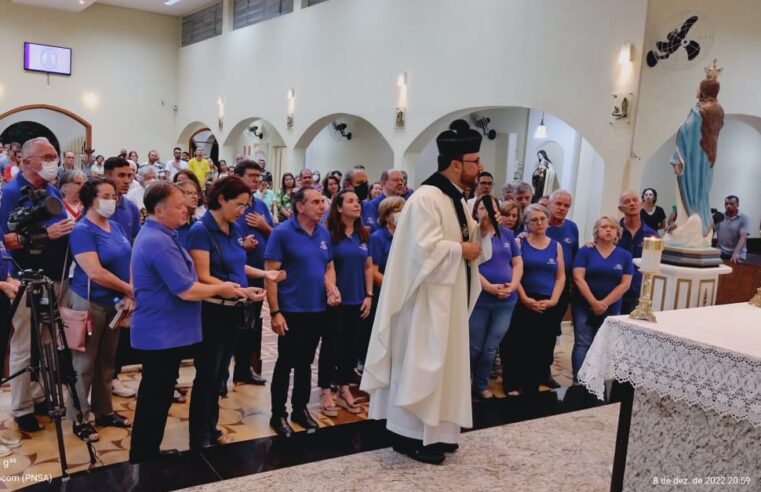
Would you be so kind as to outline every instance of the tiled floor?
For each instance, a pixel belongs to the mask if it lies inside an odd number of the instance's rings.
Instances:
[[[230,385],[228,397],[221,400],[220,427],[234,442],[221,448],[275,435],[268,425],[270,405],[269,386]],[[22,445],[10,456],[0,459],[0,489],[16,489],[33,484],[34,480],[23,481],[24,476],[35,475],[53,478],[61,475],[54,426],[48,417],[41,417],[46,428],[41,432],[23,435]],[[587,407],[590,402],[582,398],[566,398],[564,392],[547,394],[546,402],[525,406],[510,401],[507,410],[495,407],[492,401],[475,407],[474,420],[482,427],[558,413],[559,406],[565,405],[564,410]],[[345,432],[350,446],[356,451],[356,439],[367,439],[366,445],[381,447],[386,446],[385,433],[373,423],[367,422],[367,406],[356,416],[340,410],[337,418],[324,417],[319,411],[319,389],[314,386],[310,405],[322,428],[332,427],[355,422],[368,424]],[[99,429],[100,439],[96,446],[100,466],[128,461],[130,430],[110,428]],[[172,405],[162,448],[188,450],[188,429],[187,424],[189,403]],[[564,332],[557,347],[553,375],[564,386],[570,386],[570,354],[572,343],[572,331],[569,326],[564,326]],[[65,445],[71,472],[86,470],[89,463],[85,445],[71,434],[71,424],[64,420]],[[265,333],[263,343],[264,377],[270,378],[277,352],[276,337],[269,329],[269,319],[265,315]],[[9,385],[0,388],[0,434],[20,435],[9,414],[10,397]],[[134,414],[135,401],[114,396],[114,409],[131,419]],[[127,367],[121,378],[127,385],[137,389],[140,379],[140,373],[137,367]],[[192,364],[180,368],[180,385],[191,386],[194,374]],[[198,456],[181,455],[182,466],[201,474],[207,468],[194,466]],[[229,455],[234,449],[211,448],[208,457]],[[492,379],[491,387],[498,396],[504,396],[498,381]],[[281,461],[267,465],[276,468],[283,465]],[[288,462],[289,452],[281,455]],[[220,458],[220,466],[225,465],[225,458]],[[368,437],[374,432],[378,434],[377,438]],[[318,364],[313,364],[315,374]],[[214,472],[209,476],[220,476]]]

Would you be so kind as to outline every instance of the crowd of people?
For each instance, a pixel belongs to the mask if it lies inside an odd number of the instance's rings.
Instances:
[[[276,191],[265,163],[236,156],[234,165],[211,161],[199,146],[191,157],[178,146],[164,164],[155,149],[142,164],[133,150],[107,159],[86,148],[78,168],[72,151],[63,152],[61,165],[55,148],[43,137],[6,148],[1,154],[4,182],[0,204],[0,252],[25,269],[40,269],[66,292],[60,304],[91,314],[84,349],[72,351],[82,417],[69,404],[74,433],[83,440],[98,440],[97,426],[132,427],[131,461],[138,462],[157,457],[171,403],[186,400],[177,382],[181,360],[192,358],[196,369],[189,412],[190,448],[198,449],[227,441],[218,427],[219,398],[226,393],[231,362],[235,383],[265,385],[261,372],[262,304],[268,302],[272,329],[278,336],[278,354],[270,386],[272,401],[271,427],[281,436],[293,434],[286,403],[293,371],[290,420],[309,430],[319,427],[307,408],[311,389],[311,367],[319,344],[320,410],[329,417],[361,411],[349,385],[362,372],[396,227],[412,194],[405,171],[390,168],[371,184],[364,166],[329,173],[324,179],[309,169],[283,175]],[[638,302],[641,279],[631,260],[642,255],[643,238],[668,231],[673,222],[657,204],[657,191],[625,192],[619,199],[620,221],[606,214],[595,221],[592,241],[586,242],[568,216],[574,197],[562,189],[534,202],[534,188],[524,181],[505,184],[499,197],[493,196],[494,176],[480,168],[467,205],[472,218],[491,238],[492,258],[478,266],[481,290],[469,320],[471,388],[477,398],[494,398],[487,384],[498,352],[503,366],[502,383],[507,396],[536,392],[540,386],[558,387],[550,372],[563,315],[571,307],[574,329],[572,363],[574,382],[595,335],[606,316],[631,312]],[[46,241],[42,249],[32,249],[27,237],[7,224],[15,208],[35,205],[28,189],[41,190],[61,201],[60,211],[42,220]],[[41,430],[35,415],[46,412],[40,384],[25,374],[11,381],[11,414],[22,431]],[[724,218],[717,226],[721,254],[734,261],[745,259],[748,227],[736,197],[729,196]],[[22,307],[9,319],[0,319],[3,347],[10,341],[10,373],[26,368],[31,359],[29,310]],[[110,395],[136,396],[117,379],[129,347],[136,352],[143,367],[134,422],[113,411]],[[4,317],[19,288],[16,269],[7,261],[0,261],[0,302]],[[111,322],[131,316],[129,338]]]

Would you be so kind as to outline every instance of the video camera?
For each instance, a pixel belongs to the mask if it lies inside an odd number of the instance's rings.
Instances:
[[[46,190],[38,190],[28,185],[21,189],[22,196],[19,200],[19,206],[8,215],[8,231],[17,233],[21,244],[32,254],[40,254],[49,239],[46,228],[42,223],[45,219],[61,214],[63,210],[60,200],[49,196]],[[20,204],[26,200],[31,201],[33,206],[25,207]]]

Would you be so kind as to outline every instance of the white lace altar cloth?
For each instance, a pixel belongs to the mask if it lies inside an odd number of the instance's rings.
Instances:
[[[579,373],[579,381],[599,398],[604,398],[604,381],[615,379],[675,400],[716,412],[722,416],[731,416],[739,421],[746,420],[756,427],[761,426],[761,309],[746,303],[659,312],[655,313],[658,323],[632,319],[627,316],[608,317],[600,328]]]

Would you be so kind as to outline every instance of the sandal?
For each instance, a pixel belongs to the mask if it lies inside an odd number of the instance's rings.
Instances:
[[[361,406],[355,402],[354,398],[348,385],[340,387],[338,398],[337,396],[336,403],[337,405],[343,408],[348,412],[354,414],[358,414],[361,410]]]
[[[334,400],[332,392],[329,388],[325,388],[321,390],[320,401],[321,399],[321,410],[323,414],[327,417],[337,417],[338,413],[335,400]]]
[[[84,422],[79,424],[74,422],[73,427],[73,432],[77,437],[83,441],[88,442],[98,442],[99,436],[96,430],[90,422]]]
[[[131,422],[124,416],[114,412],[109,415],[96,417],[95,420],[96,425],[103,427],[107,427],[128,428],[131,426]]]

